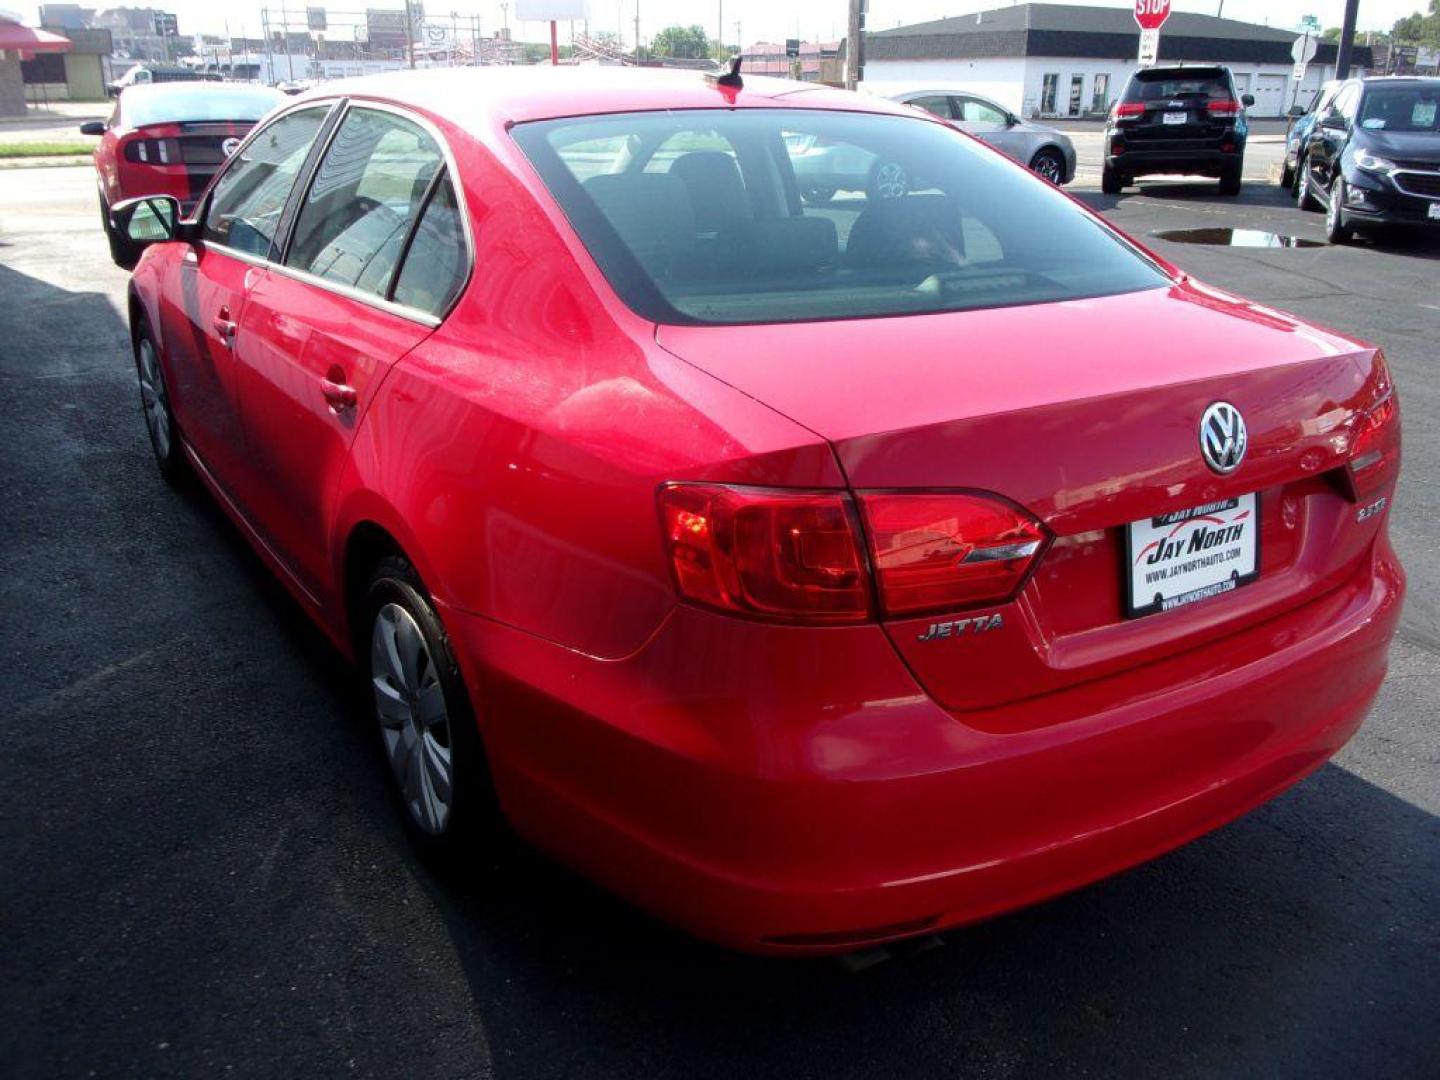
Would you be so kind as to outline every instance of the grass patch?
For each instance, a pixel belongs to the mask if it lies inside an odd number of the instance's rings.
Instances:
[[[33,141],[26,142],[0,143],[0,159],[6,159],[57,156],[87,155],[92,152],[94,146],[82,143]]]

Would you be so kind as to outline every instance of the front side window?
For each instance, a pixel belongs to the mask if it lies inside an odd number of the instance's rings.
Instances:
[[[518,124],[512,132],[619,296],[642,316],[663,323],[766,323],[946,311],[1067,300],[1166,286],[1169,279],[1120,238],[1065,197],[947,127],[912,118],[814,110],[753,109],[589,116]],[[595,146],[608,139],[625,144],[624,163],[596,173],[573,145]],[[660,148],[691,145],[701,134],[733,147],[734,157],[706,149],[687,150],[657,173],[646,166]],[[725,215],[712,214],[721,187],[730,191]]]
[[[205,217],[204,237],[207,241],[266,258],[278,231],[283,209],[328,112],[328,106],[300,110],[282,117],[267,125],[226,168],[216,183]]]
[[[959,100],[962,112],[962,120],[979,128],[992,129],[1006,126],[1007,117],[1003,111],[993,104],[974,98],[963,98]]]
[[[285,265],[383,297],[387,295],[408,232],[433,179],[443,164],[442,150],[431,136],[416,123],[388,112],[360,107],[348,111],[328,147],[300,208]]]

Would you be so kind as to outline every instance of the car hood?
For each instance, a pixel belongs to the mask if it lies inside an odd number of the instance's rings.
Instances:
[[[1363,145],[1379,156],[1400,158],[1409,161],[1430,162],[1440,168],[1440,132],[1388,132],[1367,130],[1362,135]]]

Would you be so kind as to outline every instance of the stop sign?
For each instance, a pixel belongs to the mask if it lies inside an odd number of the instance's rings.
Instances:
[[[1143,30],[1158,30],[1169,16],[1171,8],[1171,0],[1134,0],[1134,16],[1137,23]]]

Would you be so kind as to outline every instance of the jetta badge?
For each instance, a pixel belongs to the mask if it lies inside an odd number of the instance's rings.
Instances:
[[[1210,405],[1203,414],[1200,424],[1200,446],[1203,458],[1211,469],[1218,474],[1227,475],[1235,471],[1244,460],[1248,446],[1248,435],[1243,416],[1235,406],[1223,401]]]
[[[232,155],[239,146],[241,141],[238,137],[228,137],[221,144],[221,149],[223,156],[228,157]]]

